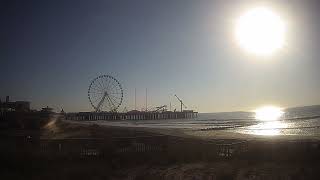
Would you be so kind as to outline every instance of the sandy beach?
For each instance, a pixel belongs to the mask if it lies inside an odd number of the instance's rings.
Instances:
[[[145,127],[136,125],[136,126],[130,125],[132,126],[121,126],[105,124],[101,124],[100,122],[84,121],[63,121],[77,126],[82,126],[80,125],[88,126],[95,125],[100,127],[120,129],[127,130],[132,130],[160,134],[179,137],[184,138],[188,138],[206,140],[211,141],[209,140],[230,139],[242,140],[255,141],[320,141],[320,136],[314,135],[259,135],[242,133],[234,131],[232,128],[221,129],[203,130],[199,129],[181,128],[165,128]]]
[[[122,127],[99,125],[93,122],[79,122],[54,119],[41,128],[39,139],[32,137],[26,141],[18,137],[11,137],[10,133],[4,132],[9,137],[4,137],[2,141],[3,162],[10,165],[1,172],[4,179],[101,179],[127,180],[154,179],[169,179],[173,180],[188,179],[281,179],[318,179],[320,167],[319,160],[320,141],[315,137],[308,136],[304,137],[284,136],[277,137],[257,136],[234,133],[224,130],[197,131],[188,129],[176,129],[133,127]],[[12,145],[13,150],[6,151],[4,150]],[[13,147],[12,142],[17,142]],[[32,166],[27,164],[32,161]],[[34,171],[39,172],[35,176]],[[21,147],[17,148],[19,142]]]
[[[44,129],[43,133],[41,138],[50,139],[54,139],[101,138],[107,144],[112,139],[123,138],[156,137],[164,134],[167,138],[167,148],[164,153],[160,152],[142,153],[115,154],[105,157],[102,159],[73,161],[63,160],[64,166],[58,165],[61,160],[51,160],[52,164],[43,166],[44,173],[37,178],[48,178],[48,174],[52,175],[53,179],[60,177],[64,179],[75,176],[79,179],[84,179],[93,177],[96,179],[118,179],[116,180],[132,179],[222,179],[317,179],[320,171],[319,154],[320,143],[317,138],[311,137],[279,137],[275,138],[238,134],[225,131],[220,131],[200,132],[172,129],[161,129],[122,127],[102,126],[95,124],[90,125],[83,123],[65,121],[61,122],[57,121]],[[236,142],[246,142],[246,150],[240,152],[229,157],[216,155],[216,144],[231,144]],[[51,168],[56,169],[63,169],[65,170],[53,175]],[[90,169],[85,169],[87,163],[90,163]],[[207,137],[210,132],[210,138]]]

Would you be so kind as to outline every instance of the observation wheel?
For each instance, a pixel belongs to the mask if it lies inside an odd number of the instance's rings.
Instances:
[[[97,112],[116,112],[119,107],[122,103],[123,99],[123,90],[118,80],[111,76],[107,75],[101,75],[92,80],[89,87],[88,92],[88,97],[90,102],[92,106],[95,110]]]

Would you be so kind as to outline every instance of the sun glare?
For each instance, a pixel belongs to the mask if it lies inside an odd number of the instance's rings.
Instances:
[[[259,135],[270,136],[281,135],[281,129],[286,128],[289,126],[285,123],[280,121],[265,121],[256,125],[251,126],[249,129],[250,132],[254,134]]]
[[[249,11],[239,18],[236,24],[236,38],[241,47],[242,47],[249,52],[253,53],[257,55],[268,55],[272,54],[275,50],[279,49],[284,46],[285,30],[285,25],[283,21],[282,21],[280,17],[270,10],[266,8],[260,7],[261,8],[256,8]]]
[[[255,111],[255,117],[257,120],[268,121],[272,121],[279,120],[279,119],[283,114],[284,113],[281,108],[273,106],[267,106],[260,108],[256,110]]]

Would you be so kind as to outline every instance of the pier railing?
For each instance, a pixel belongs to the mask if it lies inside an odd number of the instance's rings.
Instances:
[[[196,112],[191,111],[181,112],[170,112],[172,111],[164,112],[148,112],[136,111],[138,112],[119,113],[99,112],[87,112],[71,113],[67,113],[65,114],[65,118],[66,120],[85,121],[108,120],[151,120],[170,119],[187,119],[196,118],[198,113]]]

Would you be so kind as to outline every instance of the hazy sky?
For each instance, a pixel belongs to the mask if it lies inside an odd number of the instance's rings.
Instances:
[[[283,107],[320,104],[320,33],[319,12],[320,4],[316,1],[257,1],[223,0],[219,1],[209,0],[100,0],[91,0],[17,1],[9,0],[0,2],[0,28],[1,62],[0,94],[2,101],[7,94],[14,100],[28,100],[32,102],[32,108],[39,108],[46,105],[54,107],[62,107],[67,111],[88,111],[92,110],[87,97],[87,91],[91,80],[100,74],[109,74],[118,79],[124,88],[124,103],[119,110],[134,108],[134,88],[137,88],[137,104],[139,109],[144,107],[145,97],[145,88],[148,88],[148,103],[151,107],[170,103],[179,110],[179,104],[173,95],[178,94],[189,108],[194,108],[200,112],[251,110],[263,105],[271,104]],[[284,20],[287,26],[286,45],[270,57],[260,57],[249,54],[236,44],[234,36],[234,26],[236,19],[248,10],[257,6],[269,7]]]

